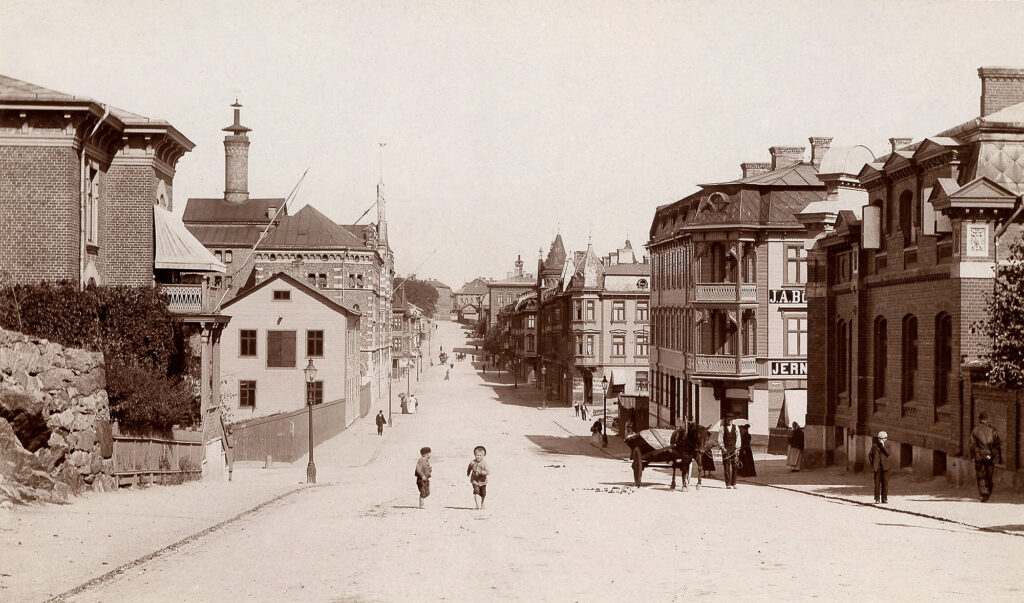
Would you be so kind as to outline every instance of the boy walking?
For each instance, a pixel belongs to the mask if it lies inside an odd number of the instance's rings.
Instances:
[[[487,476],[489,475],[489,469],[484,458],[486,455],[486,450],[484,446],[476,446],[474,449],[474,460],[469,463],[467,470],[467,476],[469,476],[472,485],[475,505],[477,510],[483,509],[486,495]]]
[[[376,417],[377,432],[379,436],[383,434],[383,426],[388,423],[385,417],[381,409]]]
[[[417,488],[419,492],[419,508],[424,508],[424,501],[430,494],[430,488],[431,466],[429,461],[431,454],[431,450],[428,446],[420,449],[421,458],[417,461],[415,472]]]

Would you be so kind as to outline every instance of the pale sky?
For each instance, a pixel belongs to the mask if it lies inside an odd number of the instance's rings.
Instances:
[[[925,137],[979,115],[978,66],[1024,67],[1024,3],[930,2],[496,2],[291,2],[165,2],[143,1],[62,2],[0,0],[0,73],[63,92],[84,96],[173,124],[198,146],[178,163],[174,187],[175,212],[182,213],[187,198],[223,195],[223,128],[231,123],[231,103],[237,93],[251,137],[249,187],[253,197],[285,197],[308,167],[309,172],[290,211],[310,203],[336,221],[349,224],[374,203],[378,171],[378,142],[387,142],[383,160],[391,239],[399,272],[441,279],[454,289],[478,275],[504,278],[519,253],[532,273],[541,247],[546,253],[558,227],[569,250],[585,249],[589,235],[602,256],[629,237],[636,249],[645,243],[655,207],[682,198],[701,183],[738,179],[742,161],[767,161],[771,145],[807,145],[808,136],[833,136],[833,145],[864,144],[881,155],[890,136]]]

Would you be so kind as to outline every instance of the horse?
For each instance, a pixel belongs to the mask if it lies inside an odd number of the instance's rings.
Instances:
[[[674,431],[670,441],[670,445],[675,453],[675,457],[672,462],[672,475],[671,490],[676,488],[676,468],[680,469],[682,481],[682,490],[687,490],[693,466],[697,463],[697,481],[696,488],[700,489],[704,473],[702,461],[705,455],[711,455],[713,446],[707,427],[695,422],[683,423]]]

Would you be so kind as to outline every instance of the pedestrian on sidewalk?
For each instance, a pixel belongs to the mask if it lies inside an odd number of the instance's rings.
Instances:
[[[794,421],[792,424],[792,429],[789,435],[788,441],[787,460],[787,466],[791,472],[796,472],[800,471],[804,446],[804,434],[798,423]]]
[[[1001,462],[1001,442],[998,434],[995,429],[991,426],[989,417],[987,413],[983,412],[979,415],[980,424],[973,429],[971,435],[971,444],[970,448],[975,464],[976,474],[981,502],[987,502],[993,491],[994,464]]]
[[[446,371],[444,379],[445,381],[449,381],[450,379],[450,369],[446,369]]]
[[[489,468],[484,458],[487,452],[485,446],[476,446],[474,449],[474,460],[469,463],[467,470],[467,474],[470,478],[473,491],[475,505],[477,510],[483,510],[484,506]]]
[[[732,419],[731,415],[727,415],[723,420],[722,429],[719,435],[719,446],[722,451],[722,457],[724,477],[727,489],[736,489],[737,465],[737,454],[738,432],[735,425],[732,424]]]
[[[738,455],[738,462],[739,466],[738,475],[742,477],[757,477],[756,469],[752,452],[751,442],[752,438],[749,429],[749,424],[739,425],[740,437],[740,445]]]
[[[596,445],[601,445],[601,436],[603,429],[602,425],[600,420],[596,420],[592,425],[590,430],[592,434],[592,442]]]
[[[874,503],[887,504],[887,483],[888,479],[887,475],[890,467],[890,457],[887,445],[887,433],[881,430],[873,441],[872,447],[869,453],[869,460],[874,472]]]
[[[428,447],[422,447],[420,451],[421,456],[416,465],[415,472],[417,488],[419,492],[419,508],[424,508],[424,501],[430,494],[430,480],[432,469],[429,461],[431,454],[431,449]]]
[[[575,416],[578,417],[580,416],[580,405],[579,401],[574,401],[574,408]]]
[[[587,414],[588,410],[586,404],[586,403],[581,401],[580,406],[581,417],[583,421],[587,421]]]
[[[416,413],[418,410],[418,400],[413,393],[409,393],[407,400],[407,404],[411,405],[412,410],[409,412]]]
[[[388,423],[381,409],[376,417],[376,422],[378,435],[383,435],[383,426]]]

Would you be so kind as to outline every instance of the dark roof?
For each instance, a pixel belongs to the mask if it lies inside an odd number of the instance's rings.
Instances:
[[[626,263],[624,264],[614,264],[605,268],[605,275],[622,275],[649,276],[651,272],[650,264],[642,263]]]
[[[431,279],[426,281],[437,289],[441,288],[445,288],[450,290],[451,288],[445,284],[435,279]]]
[[[364,247],[363,240],[331,220],[312,206],[307,205],[294,215],[281,219],[279,225],[272,229],[262,245],[269,249],[302,248],[359,247]]]
[[[543,264],[545,270],[551,270],[560,271],[566,259],[566,253],[562,239],[559,232],[553,241],[546,259]]]
[[[532,285],[536,283],[536,279],[531,276],[513,276],[508,278],[496,281],[492,281],[488,283],[488,287],[501,286],[517,286]]]
[[[339,303],[306,284],[283,272],[278,272],[260,284],[241,292],[235,297],[222,305],[222,310],[249,296],[253,293],[264,288],[274,282],[282,280],[303,291],[313,298],[334,310],[343,313],[347,313],[357,317],[362,316],[360,312]]]
[[[285,198],[267,198],[257,199],[251,198],[241,203],[230,203],[220,198],[190,198],[186,203],[183,220],[187,225],[191,223],[259,223],[265,225],[269,222],[267,212],[269,207],[279,208],[284,204]],[[287,216],[287,208],[281,212],[280,217]]]
[[[456,294],[469,295],[479,295],[488,293],[488,287],[486,282],[482,278],[477,278],[463,286]]]
[[[801,163],[750,176],[734,181],[719,183],[705,184],[699,185],[703,187],[727,184],[746,184],[758,186],[808,186],[821,187],[825,186],[817,178],[818,168],[810,163]]]
[[[255,244],[264,227],[253,225],[237,225],[186,224],[186,228],[206,247],[226,247],[241,246],[250,247]]]

